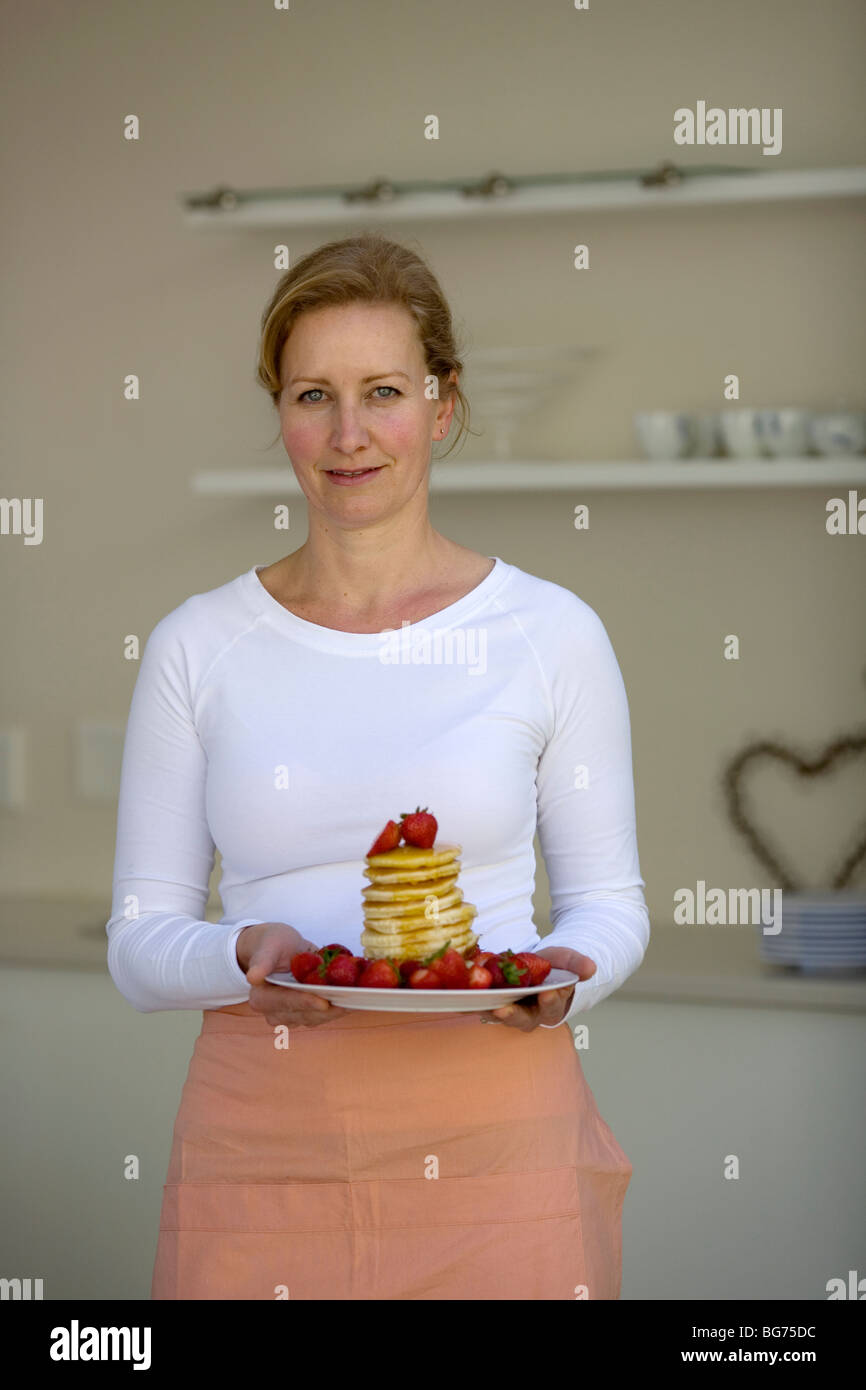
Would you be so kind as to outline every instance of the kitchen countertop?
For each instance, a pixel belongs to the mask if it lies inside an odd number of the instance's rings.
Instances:
[[[750,926],[717,927],[654,925],[643,965],[616,992],[615,998],[667,1002],[695,1002],[851,1012],[866,1012],[866,970],[843,976],[807,976],[796,970],[767,964],[758,959],[758,930]],[[4,964],[107,972],[105,924],[110,915],[110,903],[101,900],[22,895],[0,898],[0,961]],[[222,913],[218,899],[206,909],[207,920],[218,921]]]
[[[765,963],[759,958],[759,932],[755,926],[683,926],[663,924],[652,926],[650,942],[642,965],[616,992],[615,998],[623,999],[698,1002],[850,1012],[866,1012],[866,970],[836,975],[806,975],[798,969]]]

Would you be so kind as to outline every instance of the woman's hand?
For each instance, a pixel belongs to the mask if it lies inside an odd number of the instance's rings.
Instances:
[[[295,1027],[316,1026],[348,1012],[320,996],[283,987],[266,981],[266,975],[290,970],[292,958],[301,951],[317,951],[318,947],[286,923],[263,923],[247,927],[237,936],[236,949],[238,961],[252,987],[249,998],[250,1007],[263,1014],[268,1024]]]
[[[484,1020],[496,1021],[528,1032],[540,1025],[553,1026],[562,1020],[571,1005],[574,989],[574,985],[545,990],[525,1001],[509,1004],[481,1015]],[[565,947],[552,947],[548,949],[539,949],[533,953],[548,959],[554,968],[571,971],[582,980],[590,978],[597,970],[596,963],[587,956]]]

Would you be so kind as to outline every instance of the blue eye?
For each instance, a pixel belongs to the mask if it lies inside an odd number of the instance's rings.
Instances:
[[[311,394],[316,394],[320,396],[324,394],[321,388],[309,388],[298,396],[297,400],[302,401]],[[383,390],[393,392],[395,396],[402,394],[398,389],[387,385],[377,387],[373,390],[378,391]],[[393,399],[389,396],[387,397],[379,397],[379,399]],[[318,400],[310,403],[318,404]]]

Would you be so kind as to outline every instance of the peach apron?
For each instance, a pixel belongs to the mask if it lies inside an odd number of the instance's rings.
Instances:
[[[204,1012],[177,1115],[163,1200],[151,1298],[165,1300],[530,1300],[618,1299],[621,1279],[621,1215],[633,1168],[597,1109],[568,1026],[525,1033],[496,1023],[482,1024],[477,1014],[445,1015],[354,1011],[318,1027],[290,1029],[287,1049],[275,1047],[276,1030],[245,1003]]]

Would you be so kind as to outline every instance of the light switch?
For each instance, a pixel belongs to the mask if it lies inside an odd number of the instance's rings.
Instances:
[[[89,801],[108,803],[116,801],[119,792],[125,725],[81,720],[76,727],[75,744],[75,789],[79,796]]]

